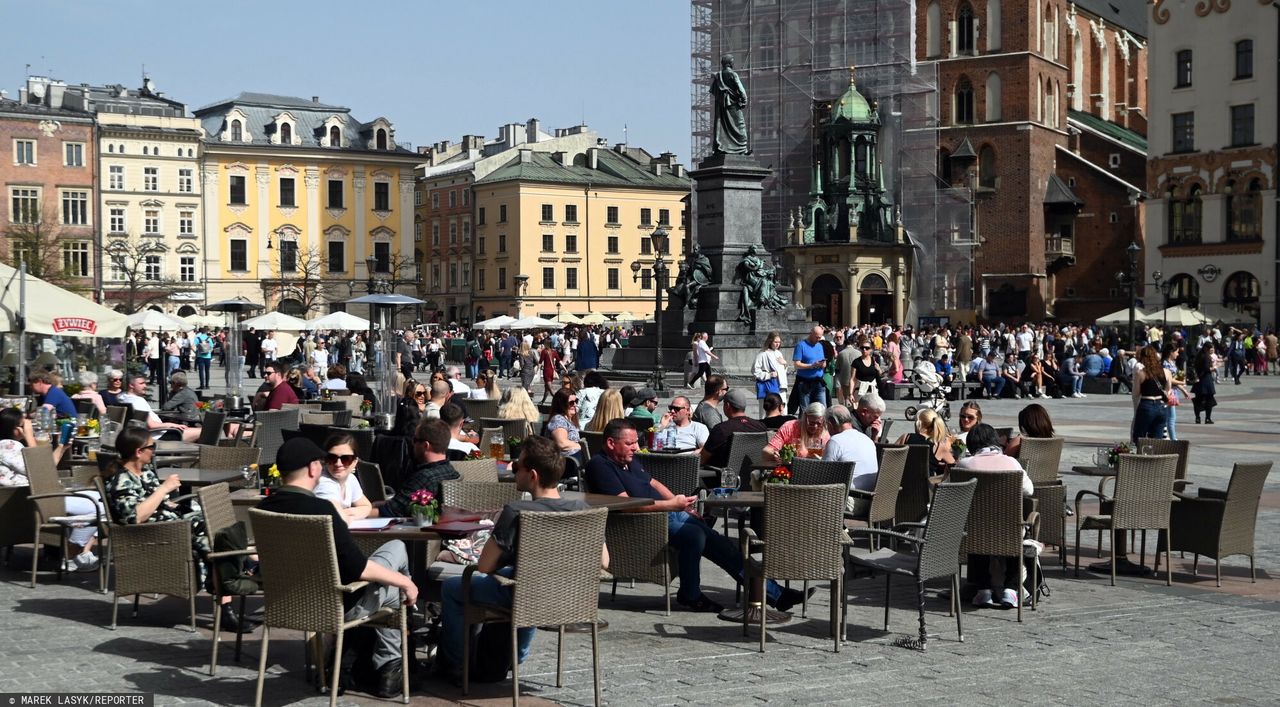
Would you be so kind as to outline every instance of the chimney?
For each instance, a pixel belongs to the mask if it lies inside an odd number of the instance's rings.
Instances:
[[[657,176],[663,176],[666,167],[662,162],[655,161],[650,164],[650,168],[653,174]]]
[[[553,153],[553,158],[557,164],[564,166],[572,166],[572,161],[569,157],[567,151],[558,151]]]
[[[66,87],[65,83],[61,81],[51,81],[49,87],[48,106],[55,108],[62,108]]]
[[[525,149],[521,149],[519,152],[519,162],[522,164],[527,164],[532,162],[532,150]]]
[[[673,171],[673,175],[679,178],[684,178],[686,175],[686,171],[684,166],[678,163],[672,166]]]
[[[320,99],[318,95],[314,95],[311,97],[311,101],[316,104],[320,104]]]
[[[586,153],[587,167],[592,170],[597,170],[599,167],[599,148],[594,147],[588,149]]]
[[[539,141],[540,121],[535,118],[530,118],[526,124],[526,142],[531,143],[536,143]]]

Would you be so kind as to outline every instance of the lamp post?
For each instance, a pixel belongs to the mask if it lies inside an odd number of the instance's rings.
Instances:
[[[1135,327],[1136,311],[1136,288],[1137,256],[1141,249],[1134,240],[1126,249],[1129,259],[1127,271],[1125,277],[1129,291],[1128,341],[1131,348],[1136,349]]]
[[[660,393],[665,392],[665,371],[663,365],[663,354],[662,343],[663,327],[662,323],[663,311],[662,303],[664,286],[668,269],[668,264],[664,257],[669,243],[669,233],[664,226],[660,225],[650,235],[655,256],[652,266],[655,294],[656,358],[653,386],[654,390]],[[630,266],[633,273],[633,282],[639,280],[644,265],[637,259]]]

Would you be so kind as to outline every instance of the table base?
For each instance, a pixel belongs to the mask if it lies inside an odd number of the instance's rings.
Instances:
[[[765,611],[765,621],[767,625],[780,625],[789,623],[792,618],[790,614],[754,603],[751,603],[741,608],[727,609],[717,615],[720,620],[742,623],[745,612],[748,624],[758,625],[760,621],[760,611]]]
[[[1116,563],[1116,575],[1145,577],[1153,574],[1153,570],[1145,565],[1134,563],[1126,558],[1119,558]],[[1110,561],[1104,561],[1091,564],[1087,566],[1089,572],[1101,574],[1110,575],[1111,571],[1111,566]]]

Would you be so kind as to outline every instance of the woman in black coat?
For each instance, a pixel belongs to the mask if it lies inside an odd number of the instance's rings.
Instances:
[[[1205,424],[1215,424],[1211,418],[1212,410],[1216,405],[1216,386],[1215,375],[1218,357],[1211,342],[1206,342],[1196,357],[1194,368],[1197,380],[1192,387],[1195,423],[1200,425],[1203,411]]]

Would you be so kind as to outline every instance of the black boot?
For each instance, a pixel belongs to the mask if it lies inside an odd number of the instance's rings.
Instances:
[[[251,617],[241,615],[233,609],[231,604],[227,603],[222,605],[220,610],[222,615],[221,628],[228,631],[237,632],[251,632],[258,626],[260,622],[255,620]]]
[[[403,667],[399,659],[394,659],[382,667],[378,672],[373,691],[380,698],[389,698],[402,694],[403,688]]]

